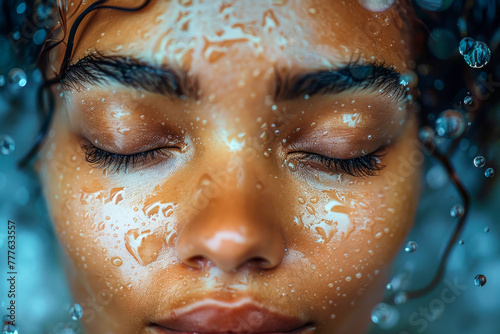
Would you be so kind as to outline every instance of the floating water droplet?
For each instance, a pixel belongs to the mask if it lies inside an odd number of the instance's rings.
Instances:
[[[460,112],[452,109],[449,109],[442,112],[436,121],[436,131],[439,136],[443,137],[452,138],[452,139],[461,136],[465,129],[465,124],[463,116]]]
[[[469,106],[473,104],[473,100],[472,96],[466,96],[463,100],[464,104]]]
[[[384,11],[388,9],[393,5],[394,1],[395,0],[359,0],[360,4],[368,10],[376,12],[379,12]]]
[[[458,217],[462,217],[464,214],[464,210],[463,206],[459,204],[455,204],[450,210],[450,216],[454,218]]]
[[[461,240],[457,243],[459,243],[459,245],[464,245],[465,241],[463,240]]]
[[[491,230],[490,229],[489,227],[485,227],[484,230],[485,233],[487,233]]]
[[[420,140],[425,143],[433,141],[435,136],[434,130],[430,127],[429,126],[425,126],[421,128],[418,135]]]
[[[459,46],[458,48],[461,55],[464,56],[469,53],[473,50],[475,41],[471,38],[469,37],[465,37],[460,41]]]
[[[400,305],[406,303],[408,299],[408,297],[407,293],[403,292],[398,292],[394,297],[394,303],[398,305]]]
[[[410,253],[411,253],[415,252],[418,248],[418,247],[417,243],[413,241],[409,241],[405,247],[405,252]]]
[[[495,174],[495,170],[492,168],[488,168],[485,172],[485,176],[489,178],[493,177]]]
[[[491,58],[491,51],[486,43],[478,41],[476,41],[473,46],[473,50],[467,54],[464,55],[464,59],[469,66],[473,68],[481,68],[488,64]]]
[[[2,334],[18,334],[18,330],[16,326],[10,323],[4,323],[2,327]]]
[[[473,162],[475,167],[481,168],[485,166],[485,158],[482,156],[479,156],[475,157]]]
[[[474,284],[479,287],[481,287],[485,285],[487,281],[486,276],[479,274],[480,275],[476,275],[476,277],[474,279]]]
[[[76,321],[82,317],[83,313],[83,308],[78,304],[73,304],[69,311],[69,313],[72,319]]]
[[[372,322],[384,328],[390,328],[396,324],[399,318],[399,314],[398,314],[397,310],[388,304],[384,303],[378,303],[372,310],[371,316]]]
[[[0,153],[4,155],[8,155],[12,153],[15,149],[15,143],[13,139],[13,138],[8,135],[2,135],[4,136],[0,136]]]
[[[27,77],[25,73],[22,69],[17,68],[13,68],[8,74],[8,81],[10,86],[14,88],[21,88],[27,85]]]

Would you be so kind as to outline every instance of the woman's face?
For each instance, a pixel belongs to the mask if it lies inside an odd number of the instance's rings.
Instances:
[[[38,169],[56,232],[68,257],[68,272],[77,303],[84,307],[82,323],[91,333],[168,333],[283,332],[300,328],[296,333],[361,333],[368,328],[371,308],[381,300],[392,262],[412,224],[418,193],[419,167],[423,159],[415,140],[417,126],[397,74],[407,70],[409,53],[400,4],[381,12],[370,11],[355,1],[235,1],[157,0],[138,12],[98,11],[86,18],[77,32],[72,64],[61,87],[53,90],[58,101],[54,121],[39,158]],[[51,60],[55,69],[62,62],[62,49]],[[115,1],[116,5],[134,7],[136,1]]]

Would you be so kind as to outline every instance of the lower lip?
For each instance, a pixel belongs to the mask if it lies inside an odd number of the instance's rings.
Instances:
[[[160,326],[156,325],[152,325],[153,334],[227,334],[224,332],[187,332],[182,332],[170,330]],[[265,332],[253,333],[256,334],[310,334],[314,333],[315,327],[311,325],[306,325],[302,327],[292,331],[282,332]],[[229,333],[232,334],[239,334],[237,333]],[[243,334],[245,333],[240,333]],[[249,334],[251,333],[246,333]]]

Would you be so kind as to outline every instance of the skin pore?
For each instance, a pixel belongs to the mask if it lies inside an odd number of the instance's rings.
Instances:
[[[416,139],[417,123],[405,97],[405,88],[394,84],[391,74],[407,71],[410,44],[402,26],[404,6],[396,4],[384,12],[371,12],[355,1],[225,1],[157,0],[135,14],[101,9],[85,18],[78,32],[71,64],[63,84],[54,89],[57,104],[53,124],[39,156],[37,167],[57,235],[69,259],[67,268],[76,301],[84,307],[83,325],[91,333],[167,333],[157,325],[175,309],[208,299],[230,303],[246,298],[277,312],[314,325],[311,333],[363,333],[369,326],[371,309],[382,297],[392,261],[412,225],[418,197],[421,156]],[[52,53],[51,65],[58,69],[64,50]],[[114,5],[135,7],[135,1],[111,1]],[[78,13],[93,2],[87,0]],[[325,90],[314,90],[327,82]]]

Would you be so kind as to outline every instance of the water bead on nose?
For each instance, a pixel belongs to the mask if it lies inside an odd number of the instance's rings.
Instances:
[[[76,321],[82,317],[83,313],[83,308],[78,304],[73,304],[69,311],[69,313],[72,319]]]
[[[484,167],[485,165],[485,158],[482,156],[478,156],[476,157],[475,157],[473,162],[475,167],[480,168]]]
[[[453,109],[449,109],[442,112],[436,121],[436,131],[439,136],[453,139],[458,137],[463,134],[465,128],[465,124],[463,115],[459,112]]]
[[[485,176],[489,178],[493,177],[495,174],[495,170],[492,168],[488,168],[485,172]]]
[[[476,277],[474,279],[474,284],[479,287],[481,287],[485,285],[487,281],[486,276],[479,274],[480,275],[476,275]]]
[[[464,56],[469,53],[473,50],[475,41],[471,38],[470,37],[466,37],[462,39],[459,44],[459,48],[458,48],[461,55]]]
[[[409,241],[405,247],[405,252],[410,253],[411,253],[415,252],[418,248],[418,247],[417,243],[413,241]]]
[[[10,86],[14,88],[21,88],[25,86],[28,83],[26,74],[23,70],[18,68],[13,68],[8,74],[8,81]]]
[[[478,41],[477,40],[474,44],[472,51],[464,55],[464,59],[469,66],[473,68],[481,68],[488,64],[491,58],[491,51],[486,43]]]
[[[463,206],[459,204],[455,204],[450,210],[450,216],[454,218],[458,217],[462,217],[464,214],[464,210]]]
[[[8,135],[2,135],[4,136],[0,136],[0,153],[3,155],[8,155],[12,153],[15,149],[15,143],[13,139],[13,138]]]

